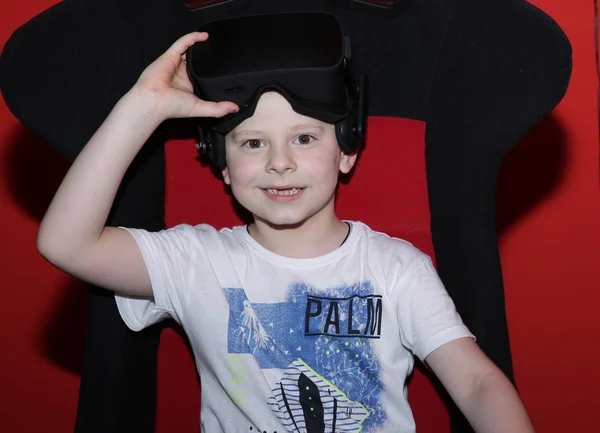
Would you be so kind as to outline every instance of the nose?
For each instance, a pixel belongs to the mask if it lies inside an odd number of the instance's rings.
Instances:
[[[296,170],[296,163],[292,149],[285,143],[277,143],[271,145],[269,148],[266,169],[268,172],[283,173]]]

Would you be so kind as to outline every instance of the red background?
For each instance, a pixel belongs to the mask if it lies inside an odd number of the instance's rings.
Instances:
[[[598,408],[600,385],[600,321],[596,315],[600,299],[600,190],[597,89],[594,55],[593,1],[535,0],[534,4],[554,18],[568,35],[574,50],[574,70],[568,93],[558,108],[510,154],[502,170],[498,193],[498,227],[506,291],[507,310],[516,378],[522,397],[539,432],[599,431],[600,415]],[[13,433],[41,431],[52,433],[73,431],[82,358],[85,294],[80,285],[45,262],[35,250],[36,230],[42,215],[67,168],[67,162],[21,126],[2,102],[0,106],[0,204],[2,248],[0,254],[3,313],[0,317],[0,431]],[[159,365],[158,433],[198,431],[198,390],[193,365],[181,338],[170,329],[163,334]],[[210,184],[217,204],[235,222],[218,181],[187,162],[195,155],[189,142],[168,144],[168,178],[167,221],[170,225],[187,218],[198,204],[178,186],[189,186],[189,179]],[[445,413],[419,374],[412,384],[415,416],[421,432],[444,431]],[[0,8],[0,45],[4,43],[19,25],[56,2],[52,0],[31,0],[27,2],[5,1]],[[342,217],[362,220],[394,235],[401,235],[402,229],[391,227],[383,215],[358,215],[349,196],[368,174],[368,153],[364,155],[352,183],[341,190],[340,205]],[[426,235],[420,237],[423,208],[412,211],[395,206],[397,214],[406,217],[416,244],[428,250]],[[370,143],[386,136],[398,123],[372,118]],[[404,125],[418,140],[423,126],[416,121]],[[228,224],[218,212],[206,223]],[[379,197],[398,192],[381,189]],[[400,188],[402,194],[410,194],[410,188]],[[362,192],[362,200],[369,198],[368,190]],[[415,164],[416,175],[423,168]]]

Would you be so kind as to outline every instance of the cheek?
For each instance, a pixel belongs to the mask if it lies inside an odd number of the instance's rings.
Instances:
[[[249,185],[256,179],[257,175],[257,171],[254,166],[250,160],[244,161],[243,158],[233,158],[228,161],[228,168],[230,181],[232,189],[245,185]]]
[[[338,180],[340,159],[339,155],[336,153],[329,153],[312,159],[312,160],[308,165],[308,169],[312,178],[319,181],[321,183],[335,186]]]

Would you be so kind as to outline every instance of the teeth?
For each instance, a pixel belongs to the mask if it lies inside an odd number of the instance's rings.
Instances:
[[[281,190],[269,188],[268,191],[270,194],[279,195],[293,195],[297,194],[300,190],[301,189],[295,188],[288,189],[284,190]]]

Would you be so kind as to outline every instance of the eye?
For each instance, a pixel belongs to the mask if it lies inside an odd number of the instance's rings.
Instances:
[[[316,138],[308,134],[302,134],[297,137],[296,136],[295,142],[297,142],[299,144],[304,145],[311,144],[315,139]]]
[[[257,149],[263,146],[264,144],[261,140],[257,139],[251,139],[242,143],[242,146],[251,149]]]

